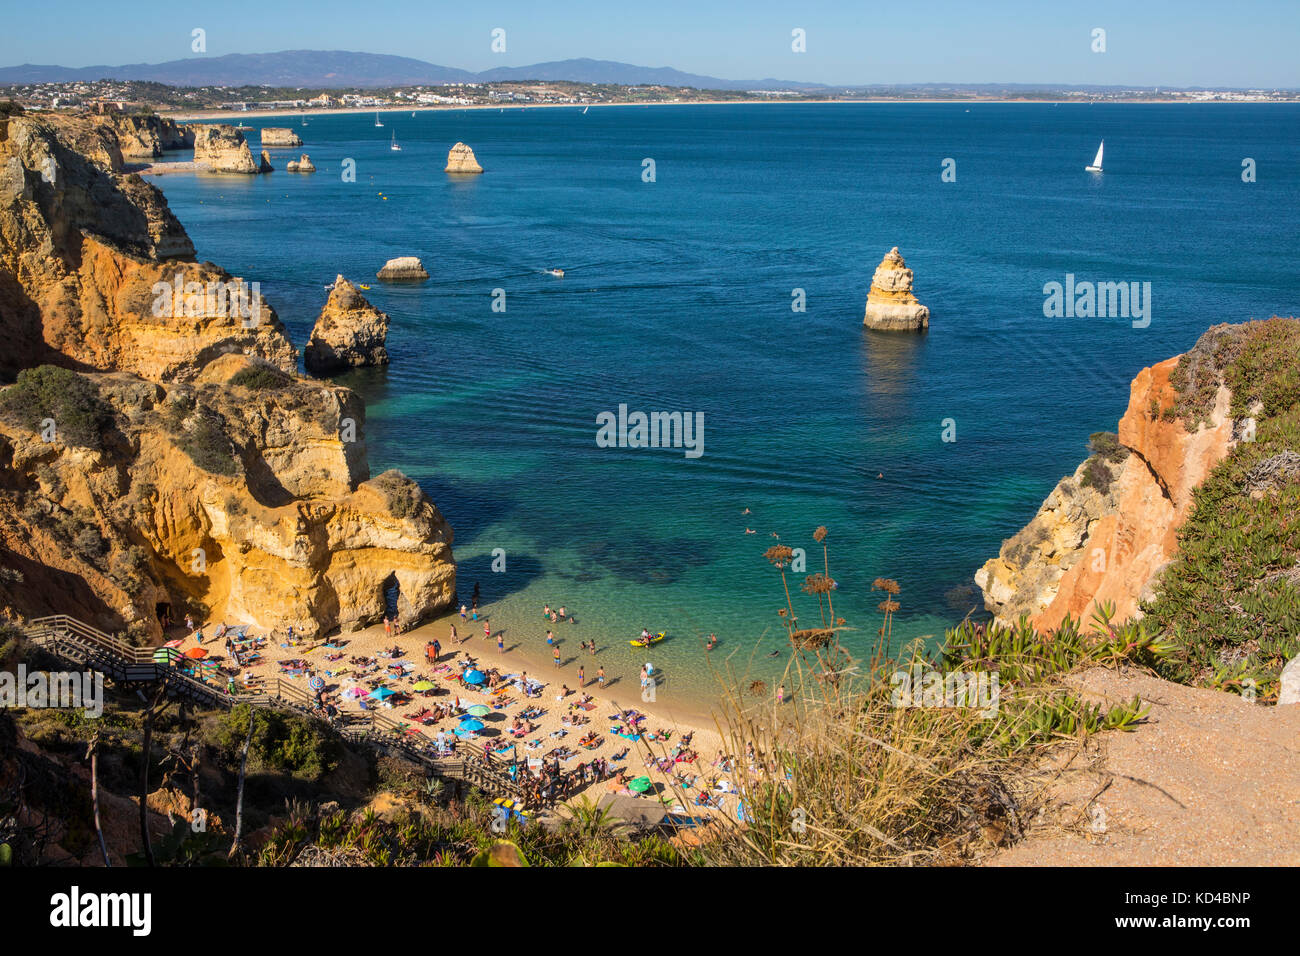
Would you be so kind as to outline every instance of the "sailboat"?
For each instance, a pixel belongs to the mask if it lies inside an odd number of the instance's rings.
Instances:
[[[384,124],[380,120],[378,111],[376,113],[374,126],[377,128],[382,128]]]
[[[589,106],[586,106],[583,111],[583,115],[587,115],[586,114],[589,109]]]
[[[1102,140],[1092,164],[1086,167],[1086,171],[1099,173],[1103,171],[1102,165],[1104,146],[1104,140]]]
[[[402,147],[396,142],[395,135],[395,129],[392,134],[392,139],[390,145],[390,149],[393,151],[401,151]]]

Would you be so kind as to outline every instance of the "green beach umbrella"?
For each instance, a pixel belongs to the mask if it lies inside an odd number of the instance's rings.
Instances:
[[[490,712],[490,708],[485,705],[478,704],[472,706],[467,709],[466,713],[474,717],[482,717],[487,716]]]
[[[417,683],[413,686],[413,690],[422,692],[435,689],[435,685],[432,682],[424,680]]]
[[[651,783],[649,776],[641,776],[631,781],[628,785],[628,789],[636,793],[643,793],[650,789]]]

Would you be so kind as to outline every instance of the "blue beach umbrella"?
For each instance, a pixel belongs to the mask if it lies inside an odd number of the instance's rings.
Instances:
[[[368,697],[375,700],[382,701],[395,694],[395,692],[389,688],[385,687],[381,687],[369,693]]]
[[[466,683],[473,684],[481,684],[486,680],[483,674],[480,670],[471,669],[464,672],[463,677]]]
[[[326,685],[324,679],[317,677],[313,677],[309,682],[309,687],[314,691],[320,691],[324,689]]]
[[[484,723],[476,718],[470,717],[461,721],[457,729],[460,730],[465,730],[469,732],[475,732],[484,728]]]

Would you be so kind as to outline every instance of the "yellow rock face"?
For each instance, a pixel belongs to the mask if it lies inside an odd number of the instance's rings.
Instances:
[[[376,623],[385,613],[384,589],[397,583],[399,617],[410,623],[451,604],[456,589],[451,528],[417,485],[395,471],[370,478],[364,443],[364,406],[350,390],[296,377],[296,353],[272,309],[249,286],[209,264],[194,263],[192,245],[156,188],[111,171],[116,142],[111,128],[74,119],[21,117],[0,123],[0,359],[0,369],[11,374],[46,363],[80,370],[59,379],[61,390],[86,382],[97,396],[97,447],[82,447],[40,434],[48,409],[7,405],[0,418],[0,618],[68,612],[106,630],[159,639],[158,608],[169,604],[177,617],[190,607],[207,619],[295,630],[308,635]],[[213,283],[258,307],[255,321],[209,290]],[[92,160],[77,150],[81,143],[97,155]]]
[[[864,324],[872,329],[914,331],[927,328],[929,323],[929,309],[918,302],[912,292],[913,272],[907,268],[898,248],[894,247],[884,258],[874,273],[865,308]]]
[[[444,172],[453,173],[467,173],[471,174],[482,173],[483,169],[478,163],[471,148],[462,142],[458,142],[449,150],[447,165]]]

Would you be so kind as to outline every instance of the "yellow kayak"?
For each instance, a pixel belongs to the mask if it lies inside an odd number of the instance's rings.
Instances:
[[[661,632],[650,637],[648,642],[638,638],[629,641],[629,645],[636,647],[645,647],[658,642],[665,638],[665,632]]]

